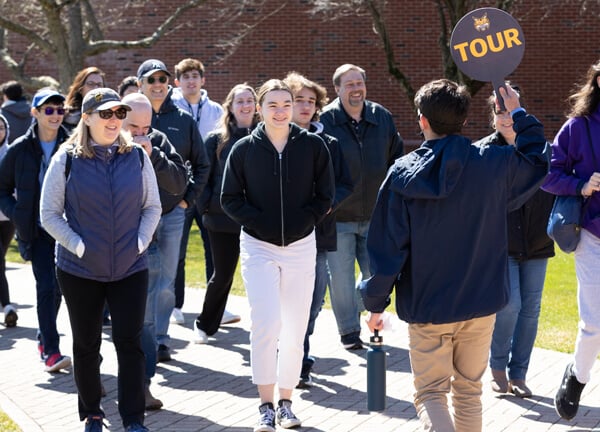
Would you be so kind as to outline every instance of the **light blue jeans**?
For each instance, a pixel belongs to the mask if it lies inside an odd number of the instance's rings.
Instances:
[[[169,346],[169,341],[168,330],[170,317],[175,303],[175,294],[174,285],[179,258],[180,247],[185,217],[185,211],[182,207],[178,206],[168,213],[162,216],[156,231],[156,239],[160,261],[160,270],[159,281],[154,290],[156,306],[155,311],[155,322],[157,343]],[[149,287],[156,283],[152,278],[153,271],[150,272]]]
[[[490,368],[497,370],[507,370],[509,379],[525,379],[537,332],[539,315],[548,259],[534,259],[519,262],[510,256],[508,264],[509,270],[510,296],[509,303],[500,311],[496,315],[496,321],[491,343]]]
[[[327,263],[327,251],[317,251],[316,260],[314,289],[312,298],[309,319],[307,329],[304,340],[303,370],[310,370],[314,362],[313,358],[309,356],[310,346],[309,338],[313,334],[316,320],[321,310],[323,305],[327,287],[330,284],[329,271]]]
[[[157,353],[156,330],[155,323],[157,287],[160,281],[160,258],[158,244],[157,240],[153,240],[149,246],[147,251],[148,269],[148,274],[149,278],[144,322],[142,330],[141,343],[144,353],[146,362],[145,379],[146,384],[149,384],[151,379],[155,374],[156,369]]]
[[[360,222],[340,222],[336,223],[337,233],[337,252],[328,252],[327,257],[331,277],[330,290],[330,295],[332,306],[337,323],[339,334],[344,335],[360,332],[360,324],[359,315],[364,308],[357,286],[355,274],[355,264],[357,260],[362,276],[362,280],[368,279],[371,275],[366,243],[370,220]]]

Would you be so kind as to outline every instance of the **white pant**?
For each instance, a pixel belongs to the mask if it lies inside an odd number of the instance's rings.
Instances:
[[[578,284],[578,304],[580,321],[575,348],[575,366],[574,371],[578,381],[582,383],[589,383],[591,370],[600,351],[600,239],[582,228],[580,241],[575,252],[575,265]]]
[[[279,388],[292,389],[298,384],[303,355],[303,343],[308,321],[314,286],[316,255],[316,247],[314,231],[308,236],[285,247],[277,246],[257,239],[242,231],[240,237],[241,272],[250,307],[251,325],[251,356],[252,382],[257,385],[277,384]]]

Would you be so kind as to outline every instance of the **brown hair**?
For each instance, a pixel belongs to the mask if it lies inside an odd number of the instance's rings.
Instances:
[[[180,61],[175,67],[175,74],[177,79],[180,79],[181,75],[187,72],[197,70],[200,74],[201,77],[204,77],[204,73],[205,71],[204,66],[201,61],[191,58],[187,58]]]
[[[281,90],[289,92],[293,99],[293,93],[291,89],[281,80],[277,79],[270,79],[261,86],[257,92],[257,101],[258,105],[262,105],[262,104],[267,93],[274,91]]]
[[[294,72],[289,72],[283,82],[288,85],[294,96],[304,88],[306,88],[314,92],[316,96],[316,110],[311,121],[318,121],[321,110],[328,103],[327,91],[324,87],[317,83],[310,80],[298,73],[293,71]]]
[[[78,72],[69,88],[65,102],[65,105],[68,109],[73,111],[80,110],[83,100],[83,95],[81,94],[81,90],[84,85],[86,80],[89,75],[96,74],[100,75],[102,78],[104,88],[105,84],[105,75],[103,71],[96,67],[88,67]]]
[[[568,118],[577,117],[581,117],[589,115],[595,111],[600,101],[600,89],[598,85],[598,76],[600,76],[600,61],[599,61],[589,67],[585,79],[585,80],[576,87],[575,92],[568,97],[567,101],[570,105],[570,109],[567,114]]]

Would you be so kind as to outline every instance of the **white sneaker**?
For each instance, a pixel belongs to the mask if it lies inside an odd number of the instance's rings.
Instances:
[[[185,318],[183,313],[181,309],[177,308],[173,308],[173,310],[170,319],[170,323],[176,324],[180,324],[181,325],[185,323]]]
[[[230,324],[239,322],[242,318],[240,316],[232,313],[227,310],[225,310],[222,317],[220,325]]]
[[[198,327],[196,322],[194,322],[194,337],[193,342],[197,344],[207,344],[208,342],[208,336],[204,331],[199,328]]]

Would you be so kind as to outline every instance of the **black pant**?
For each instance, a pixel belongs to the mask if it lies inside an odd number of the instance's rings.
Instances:
[[[14,224],[10,221],[0,221],[0,297],[0,305],[3,307],[10,303],[10,299],[8,282],[6,276],[6,262],[5,257],[11,241],[14,235],[15,229]]]
[[[148,282],[148,270],[143,270],[121,280],[112,282],[102,282],[74,276],[57,268],[57,278],[67,305],[73,338],[74,377],[78,391],[78,403],[80,419],[84,419],[90,415],[105,415],[100,407],[101,397],[100,364],[101,360],[100,352],[103,310],[106,301],[110,307],[112,322],[112,336],[118,359],[118,400],[119,412],[125,427],[133,423],[143,424],[145,407],[144,390],[145,359],[141,346],[141,335],[144,317]]]
[[[198,327],[208,335],[212,335],[216,333],[219,327],[226,306],[227,300],[232,284],[240,252],[239,245],[239,233],[235,233],[217,232],[208,230],[208,234],[210,242],[214,268],[212,276],[208,282],[202,312],[197,318]]]

